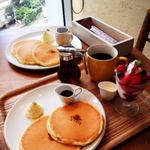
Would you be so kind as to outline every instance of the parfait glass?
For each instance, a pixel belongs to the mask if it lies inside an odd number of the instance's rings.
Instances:
[[[148,83],[147,81],[146,83],[139,85],[135,85],[127,84],[121,81],[117,76],[116,74],[116,83],[119,95],[120,95],[120,99],[116,101],[115,106],[116,111],[122,115],[132,117],[136,115],[139,111],[139,106],[136,102],[136,101],[139,97],[140,95],[146,87]]]

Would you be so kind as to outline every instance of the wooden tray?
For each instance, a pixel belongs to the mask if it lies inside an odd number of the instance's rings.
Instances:
[[[115,111],[114,106],[115,101],[119,98],[118,94],[115,99],[115,100],[108,102],[102,100],[100,94],[99,95],[99,90],[96,83],[92,82],[89,77],[89,76],[85,74],[85,71],[82,71],[81,77],[79,82],[78,85],[88,90],[96,96],[101,102],[104,108],[106,113],[107,121],[106,131],[101,143],[98,145],[97,149],[99,150],[103,150],[110,149],[114,147],[132,136],[146,128],[149,127],[150,121],[150,113],[149,109],[150,95],[148,92],[144,91],[141,96],[141,98],[136,102],[138,102],[140,107],[140,111],[137,116],[133,117],[133,118],[121,116]],[[57,77],[56,73],[53,74],[45,77],[44,77],[29,84],[20,88],[14,90],[3,95],[0,100],[0,149],[3,150],[8,150],[8,148],[6,144],[4,139],[3,132],[4,122],[7,115],[7,114],[14,104],[17,101],[23,96],[33,89],[40,86],[48,84],[52,82],[60,82]]]

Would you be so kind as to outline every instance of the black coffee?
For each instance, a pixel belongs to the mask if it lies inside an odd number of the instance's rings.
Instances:
[[[112,59],[111,58],[113,57],[109,54],[105,53],[94,53],[96,54],[92,54],[91,57],[95,59],[102,60]]]
[[[67,97],[71,96],[72,94],[73,96],[73,92],[69,90],[65,90],[61,92],[60,95]]]

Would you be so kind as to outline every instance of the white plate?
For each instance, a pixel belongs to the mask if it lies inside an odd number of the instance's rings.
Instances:
[[[58,65],[60,64],[51,66],[46,67],[38,65],[26,65],[19,63],[17,59],[16,58],[12,56],[11,52],[11,48],[13,43],[19,41],[19,40],[30,39],[35,39],[40,40],[40,38],[42,34],[43,31],[37,31],[39,32],[35,32],[27,34],[18,38],[11,43],[10,44],[7,48],[5,52],[6,57],[9,62],[15,66],[26,69],[35,70],[41,70],[53,68],[60,66]],[[75,47],[76,48],[82,48],[82,44],[80,40],[74,35],[73,34],[73,39],[71,43],[71,45]],[[52,44],[52,45],[56,45],[57,47],[57,44],[55,40],[54,41]],[[55,39],[55,34],[53,34],[53,35]]]
[[[6,142],[8,146],[11,150],[18,150],[19,148],[19,142],[20,138],[23,133],[24,130],[30,125],[32,121],[31,120],[26,118],[25,113],[28,106],[31,102],[36,102],[40,104],[43,107],[44,111],[44,115],[49,114],[55,109],[58,107],[63,105],[61,101],[59,99],[55,92],[55,88],[59,86],[64,83],[54,83],[44,86],[40,87],[32,91],[20,99],[12,108],[8,114],[4,125],[4,135]],[[105,131],[106,125],[106,117],[104,109],[102,105],[98,99],[91,93],[85,89],[83,87],[82,92],[76,99],[77,101],[79,97],[83,100],[91,104],[96,107],[101,112],[104,117],[104,129],[101,135],[93,142],[87,146],[84,147],[83,150],[92,150],[96,148],[102,139]],[[73,85],[71,86],[75,87],[77,86]]]

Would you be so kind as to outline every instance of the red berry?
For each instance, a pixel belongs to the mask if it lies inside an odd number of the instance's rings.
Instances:
[[[125,77],[121,78],[121,81],[127,84],[130,84],[132,80],[133,76],[133,75],[127,73],[129,72],[125,72],[124,76]]]
[[[124,72],[118,72],[117,75],[120,79],[121,78],[124,76]]]
[[[123,65],[118,65],[116,70],[118,71],[116,72],[125,72],[126,71],[126,67]]]
[[[141,75],[143,75],[143,76],[147,74],[147,71],[146,70],[142,70]]]
[[[133,85],[137,85],[144,84],[142,82],[142,78],[141,74],[135,74],[135,76],[134,74],[130,84]]]

